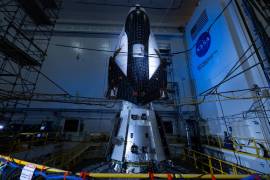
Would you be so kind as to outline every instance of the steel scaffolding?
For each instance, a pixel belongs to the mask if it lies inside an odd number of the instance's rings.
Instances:
[[[5,112],[4,110],[8,108],[29,107],[32,95],[34,93],[42,65],[46,57],[47,50],[52,36],[53,31],[60,8],[61,4],[61,0],[3,0],[0,4],[0,93],[1,101],[0,106],[1,112]],[[8,98],[16,92],[25,97],[23,100]],[[12,113],[3,113],[1,119],[9,121],[12,117]]]

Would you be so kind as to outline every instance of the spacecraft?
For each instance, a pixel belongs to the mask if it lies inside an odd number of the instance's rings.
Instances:
[[[109,85],[108,97],[113,98],[122,99],[139,105],[143,105],[160,98],[165,95],[167,80],[165,68],[161,60],[159,51],[153,34],[150,29],[150,24],[149,19],[144,9],[137,5],[136,7],[131,9],[126,19],[125,25],[120,35],[118,44],[114,54],[110,59],[109,64]]]
[[[114,163],[114,169],[116,172],[137,173],[147,171],[148,164],[156,165],[166,160],[166,154],[164,148],[166,144],[164,140],[164,132],[161,126],[161,122],[157,120],[155,112],[151,102],[164,96],[166,89],[167,80],[165,67],[162,63],[160,55],[155,38],[150,29],[150,22],[145,10],[138,5],[129,11],[123,30],[120,35],[116,50],[112,57],[110,57],[109,64],[108,97],[123,100],[122,109],[120,115],[120,121],[116,122],[117,129],[113,138],[113,145],[111,154],[111,158]]]

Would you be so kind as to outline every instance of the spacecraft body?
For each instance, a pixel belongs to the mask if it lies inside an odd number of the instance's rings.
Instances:
[[[127,17],[123,31],[120,35],[118,44],[114,56],[110,58],[109,67],[109,92],[108,97],[113,98],[122,99],[139,105],[143,105],[161,97],[163,95],[166,88],[167,79],[165,69],[161,61],[156,41],[150,30],[150,24],[149,19],[143,8],[137,7],[131,9]]]
[[[161,98],[165,91],[167,81],[166,72],[161,60],[156,42],[154,37],[150,30],[150,24],[148,16],[143,8],[137,6],[131,9],[127,17],[123,31],[120,35],[116,50],[114,54],[110,59],[109,66],[108,94],[109,98],[114,98],[124,100],[122,110],[120,114],[120,120],[114,140],[113,148],[111,158],[115,163],[115,171],[132,173],[143,172],[149,163],[153,163],[160,162],[166,159],[164,151],[164,144],[161,140],[161,129],[157,122],[155,112],[151,105],[151,101]]]
[[[115,138],[116,143],[115,143],[111,157],[111,159],[115,161],[115,171],[119,172],[136,173],[147,171],[147,166],[151,163],[157,163],[166,160],[164,149],[160,134],[160,129],[156,120],[155,112],[153,110],[140,107],[134,104],[127,102],[123,102],[123,107],[120,116],[121,120],[117,135]]]

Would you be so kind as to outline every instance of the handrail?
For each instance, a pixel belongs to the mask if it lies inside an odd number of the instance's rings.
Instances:
[[[265,156],[261,155],[260,152],[261,148],[257,146],[259,145],[257,144],[263,144],[267,142],[265,141],[260,139],[250,138],[246,138],[232,137],[231,136],[230,141],[226,142],[227,146],[226,146],[222,137],[221,136],[213,135],[209,136],[207,135],[201,137],[202,143],[210,146],[214,146],[220,148],[220,149],[222,148],[235,151],[240,153],[244,153],[248,155],[253,155],[257,157],[257,158],[270,159],[270,157]],[[236,148],[238,147],[243,147],[251,149],[254,149],[255,151],[254,153],[250,152],[244,151],[240,148]],[[248,145],[239,143],[237,142],[242,140],[249,141],[250,143],[250,145]],[[265,150],[268,156],[270,155],[270,151],[268,149],[264,149]]]
[[[49,165],[56,165],[57,161],[58,163],[60,168],[66,167],[67,165],[87,150],[91,145],[91,143],[87,143],[89,144],[80,144],[77,146],[76,146],[69,151],[58,155],[44,162],[44,164]]]
[[[243,167],[237,165],[233,163],[222,160],[202,153],[191,149],[185,148],[184,151],[184,158],[190,159],[194,161],[194,164],[196,168],[200,168],[202,170],[206,172],[210,172],[212,174],[217,172],[221,174],[235,174],[233,175],[243,174],[243,172],[247,174],[253,174],[257,173],[256,171]],[[207,171],[205,169],[206,167]]]
[[[13,137],[11,137],[11,140],[7,141],[7,143],[5,145],[6,147],[10,146],[14,147],[13,153],[18,153],[23,151],[26,150],[26,147],[29,148],[32,146],[39,145],[45,145],[49,143],[55,143],[59,141],[60,140],[59,137],[60,137],[58,132],[26,132],[24,133],[19,133]],[[5,148],[4,150],[0,149],[1,153],[6,153],[6,150],[10,148]],[[4,136],[3,133],[0,136],[0,138],[5,138],[10,136]]]
[[[69,167],[69,166],[73,161],[73,165],[76,162],[78,162],[78,160],[82,154],[86,152],[91,146],[101,146],[104,144],[103,140],[97,140],[94,134],[89,134],[85,139],[74,146],[67,151],[61,152],[56,152],[56,155],[44,162],[43,163],[47,165],[51,165],[55,166],[57,164],[59,168],[64,168]],[[103,138],[107,139],[106,135],[102,134],[99,138]]]
[[[217,179],[241,179],[249,176],[247,175],[231,175],[213,174],[214,175],[208,174],[181,174],[161,173],[154,173],[152,174],[154,178],[169,179],[169,177],[181,178],[186,179],[213,179],[214,176]],[[114,178],[131,179],[136,178],[145,179],[149,179],[149,173],[132,174],[120,173],[91,173],[87,174],[89,177],[98,178]]]
[[[70,176],[74,179],[76,178],[81,179],[82,175],[82,173],[84,177],[100,178],[114,178],[127,179],[138,178],[145,179],[149,179],[150,176],[157,178],[165,179],[169,179],[169,177],[181,178],[186,179],[213,179],[214,176],[216,180],[217,179],[242,179],[249,176],[249,174],[239,174],[235,175],[221,174],[183,174],[175,173],[177,174],[167,173],[140,173],[136,174],[116,173],[91,173],[87,172],[83,173],[81,172],[79,173],[75,173],[75,174],[68,171],[63,170],[37,164],[32,163],[25,161],[5,156],[0,155],[0,158],[4,159],[10,162],[14,162],[20,165],[24,166],[30,164],[34,165],[35,166],[37,170],[47,173],[57,173],[57,174],[61,173],[66,177]],[[266,176],[260,176],[263,177],[268,177]]]
[[[46,166],[33,163],[31,163],[27,161],[21,160],[15,158],[9,157],[11,156],[6,156],[0,155],[0,158],[7,160],[5,161],[13,162],[17,163],[17,164],[25,166],[26,165],[30,164],[34,165],[37,169],[47,171],[45,172],[59,173],[63,173],[68,171],[57,169],[58,168],[53,168]]]

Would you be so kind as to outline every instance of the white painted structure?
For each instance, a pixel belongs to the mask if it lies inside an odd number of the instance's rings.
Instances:
[[[123,163],[127,163],[126,172],[132,173],[137,173],[142,171],[143,166],[150,162],[158,162],[166,160],[159,130],[154,110],[150,107],[151,108],[146,108],[140,107],[128,102],[124,102],[122,110],[120,116],[120,124],[117,135],[114,141],[114,148],[111,157],[112,160],[117,161],[116,166],[122,165]],[[135,162],[138,165],[134,165]]]

